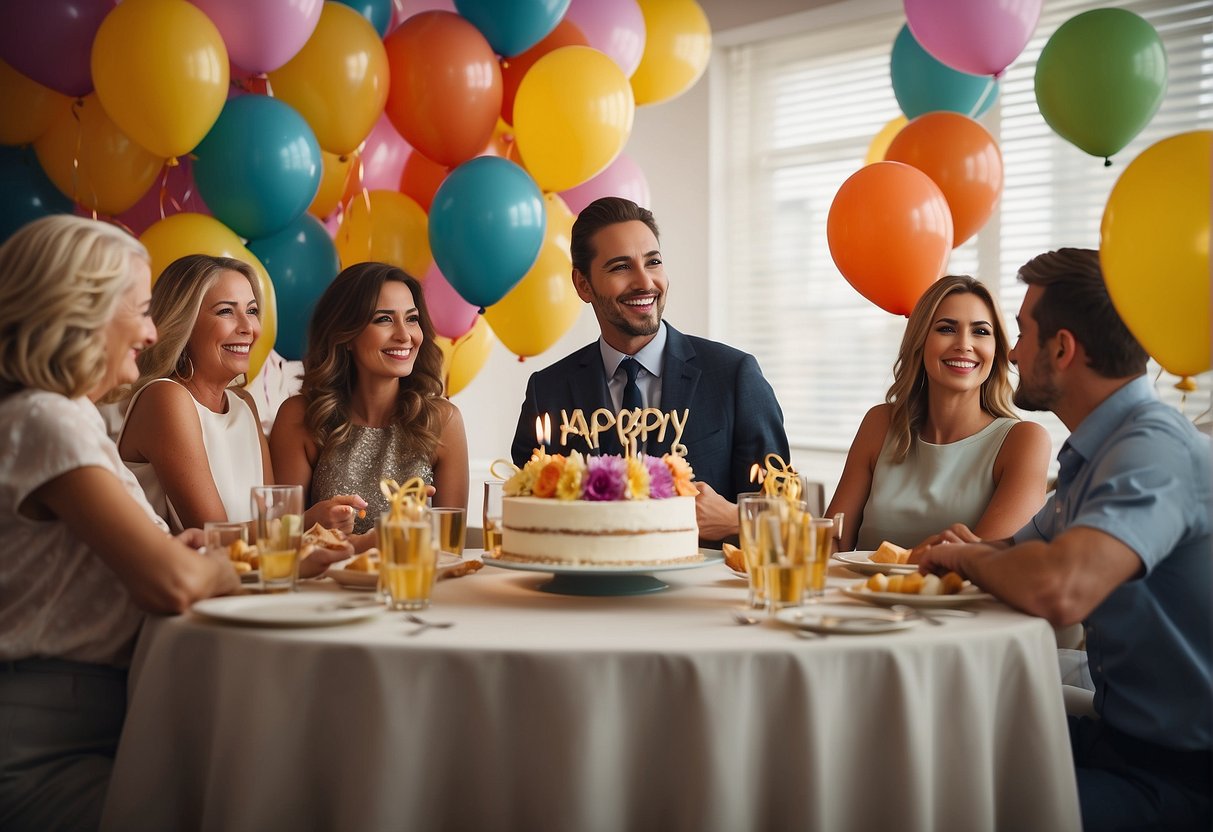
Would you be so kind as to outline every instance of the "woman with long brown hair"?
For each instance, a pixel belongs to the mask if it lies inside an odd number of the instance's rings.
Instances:
[[[886,401],[868,411],[850,448],[844,471],[826,516],[843,511],[848,518],[840,545],[846,549],[874,550],[884,540],[909,547],[957,522],[968,524],[982,539],[1006,538],[1027,523],[1044,502],[1050,441],[1042,426],[1019,420],[1012,405],[1007,338],[995,300],[983,284],[968,276],[945,276],[929,288],[917,302],[904,333]]]
[[[354,546],[360,551],[373,544],[373,520],[387,506],[378,485],[383,477],[402,482],[416,475],[434,486],[433,504],[466,508],[468,492],[467,444],[461,413],[443,396],[442,357],[418,281],[398,268],[382,263],[360,263],[343,270],[318,300],[311,320],[301,394],[285,401],[279,411],[269,440],[273,465],[280,482],[302,484],[308,505],[341,494],[359,494],[367,504],[366,516],[356,520]]]

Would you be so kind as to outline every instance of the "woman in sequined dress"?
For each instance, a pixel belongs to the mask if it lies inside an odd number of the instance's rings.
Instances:
[[[279,411],[269,440],[273,465],[280,482],[302,484],[308,505],[341,494],[357,494],[367,502],[366,515],[356,520],[352,541],[359,552],[374,544],[374,520],[387,506],[379,485],[383,477],[402,483],[416,475],[433,487],[433,505],[466,507],[468,491],[467,443],[460,410],[443,396],[442,359],[418,281],[398,268],[382,263],[360,263],[343,270],[318,300],[310,327],[301,394],[285,401]]]

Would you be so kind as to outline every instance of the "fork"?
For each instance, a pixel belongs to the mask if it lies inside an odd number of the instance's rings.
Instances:
[[[412,613],[408,613],[405,617],[405,621],[418,625],[417,628],[407,634],[411,636],[419,635],[429,629],[443,629],[453,627],[456,622],[437,622],[427,621]]]
[[[738,611],[732,611],[732,616],[735,622],[736,623],[744,626],[757,624],[761,623],[761,619],[746,615]]]

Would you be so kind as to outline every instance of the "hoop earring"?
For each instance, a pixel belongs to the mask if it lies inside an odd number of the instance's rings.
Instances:
[[[187,381],[193,378],[195,369],[191,359],[183,352],[177,362],[174,372],[182,381]],[[188,374],[183,371],[183,363],[188,366]]]

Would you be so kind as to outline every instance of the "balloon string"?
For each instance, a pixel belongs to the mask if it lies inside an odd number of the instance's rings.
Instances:
[[[166,218],[165,201],[169,199],[168,188],[169,166],[166,164],[163,170],[159,199],[159,212],[161,220]]]
[[[968,115],[971,118],[976,118],[977,115],[985,105],[992,92],[997,86],[997,81],[993,78],[989,78],[981,96],[972,108]]]
[[[84,98],[78,98],[71,104],[71,113],[77,124],[76,128],[75,147],[72,160],[72,201],[83,208],[83,204],[79,197],[79,178],[80,156],[82,150],[83,130],[80,114],[80,110],[84,105]]]
[[[263,78],[266,90],[265,95],[270,98],[275,98],[272,88],[272,86],[267,74],[263,74],[261,77]]]

